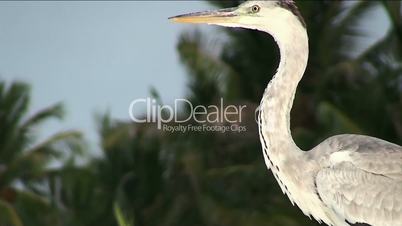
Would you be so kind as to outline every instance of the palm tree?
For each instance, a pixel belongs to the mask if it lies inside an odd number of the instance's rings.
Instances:
[[[63,215],[62,225],[158,225],[163,226],[236,225],[288,225],[293,226],[314,225],[285,199],[272,177],[267,173],[262,157],[254,115],[254,111],[269,79],[269,75],[273,75],[278,61],[278,50],[272,39],[258,32],[238,29],[220,29],[224,42],[208,38],[200,32],[185,32],[178,42],[178,51],[189,76],[188,97],[194,105],[205,105],[216,104],[222,96],[228,103],[247,104],[249,110],[244,114],[243,123],[248,127],[245,133],[164,133],[151,124],[137,124],[115,121],[103,116],[99,119],[102,155],[81,168],[70,164],[54,174],[51,183],[52,199]],[[310,147],[333,133],[356,132],[374,135],[396,142],[402,139],[401,113],[402,103],[400,30],[401,23],[400,7],[400,3],[388,2],[358,1],[346,9],[341,1],[300,1],[299,6],[309,26],[311,45],[310,65],[305,78],[300,85],[292,115],[293,133],[298,144],[304,147]],[[349,51],[355,47],[359,33],[354,26],[374,7],[381,7],[386,10],[392,23],[391,29],[387,35],[358,56],[352,56]],[[239,3],[229,1],[213,1],[214,6],[229,7]],[[186,114],[189,109],[183,108],[181,113]]]
[[[111,226],[115,225],[124,226],[134,225],[134,221],[141,225],[154,221],[160,223],[161,217],[155,219],[155,215],[162,215],[166,206],[158,206],[166,203],[167,193],[161,197],[157,196],[164,193],[164,181],[162,177],[164,168],[163,163],[159,158],[161,147],[161,139],[160,134],[153,126],[114,121],[106,114],[98,117],[99,132],[101,140],[102,156],[91,160],[88,164],[78,167],[72,162],[52,174],[50,182],[52,200],[60,210],[61,225],[82,226],[94,225],[99,226]]]
[[[47,191],[42,188],[45,181],[46,175],[49,171],[48,164],[51,161],[60,157],[65,156],[66,152],[76,151],[80,143],[80,133],[71,131],[57,133],[40,143],[35,143],[35,128],[47,120],[54,118],[60,119],[63,115],[63,109],[61,105],[57,104],[42,110],[28,117],[26,115],[29,106],[30,94],[28,85],[20,82],[14,82],[7,86],[5,81],[1,81],[0,84],[0,225],[11,225],[15,226],[30,225],[56,225],[56,217],[50,213],[55,213],[50,202],[46,198]],[[50,214],[42,214],[46,212]]]

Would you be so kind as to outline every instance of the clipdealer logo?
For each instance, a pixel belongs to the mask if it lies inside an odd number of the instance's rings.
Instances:
[[[209,106],[198,105],[194,106],[188,99],[176,99],[173,106],[167,105],[159,105],[156,100],[152,98],[142,98],[131,101],[128,111],[131,121],[138,123],[156,123],[158,129],[168,132],[220,132],[224,133],[229,131],[232,132],[243,132],[247,130],[246,126],[242,125],[242,116],[247,106],[245,105],[225,105],[223,98],[221,98],[218,105],[207,105]],[[136,116],[134,112],[139,109],[145,109],[145,113],[140,116]],[[185,108],[190,110],[185,112],[179,110]]]

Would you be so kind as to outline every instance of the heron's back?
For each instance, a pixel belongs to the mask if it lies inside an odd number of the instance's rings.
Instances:
[[[347,135],[340,135],[329,138],[312,150],[309,154],[309,158],[317,163],[317,172],[315,176],[315,181],[317,193],[322,201],[329,210],[334,212],[340,219],[348,222],[355,223],[359,222],[379,226],[402,226],[402,147],[398,145],[376,138],[367,136],[346,134]]]

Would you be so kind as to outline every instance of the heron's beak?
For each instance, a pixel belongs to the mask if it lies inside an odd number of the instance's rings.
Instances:
[[[237,8],[235,7],[236,8],[231,8],[202,12],[192,13],[170,17],[169,19],[175,22],[182,23],[190,23],[217,24],[228,23],[233,22],[236,17],[239,15],[235,12]]]

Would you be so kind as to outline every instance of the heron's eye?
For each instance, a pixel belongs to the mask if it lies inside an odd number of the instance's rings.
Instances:
[[[256,5],[252,6],[251,9],[252,13],[258,13],[260,10],[260,6]]]

